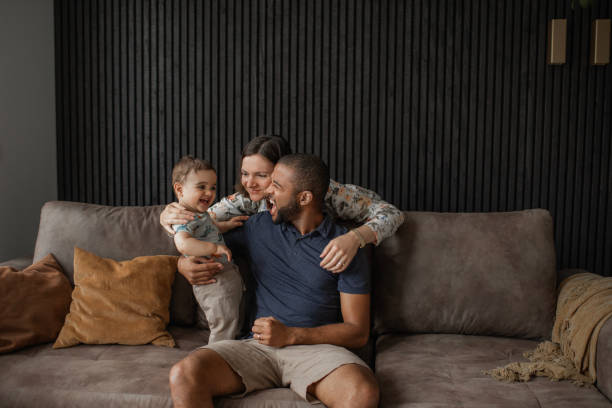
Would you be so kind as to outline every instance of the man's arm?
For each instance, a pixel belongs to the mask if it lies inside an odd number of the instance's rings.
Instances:
[[[272,317],[259,318],[255,321],[252,329],[254,336],[260,343],[275,347],[283,347],[288,345],[309,344],[329,344],[351,348],[358,348],[364,346],[368,341],[370,326],[370,294],[352,294],[340,292],[341,309],[344,322],[310,328],[289,327]]]

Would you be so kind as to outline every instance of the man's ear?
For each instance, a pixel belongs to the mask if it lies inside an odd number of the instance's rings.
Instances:
[[[183,193],[182,190],[182,184],[177,182],[178,183],[174,183],[173,186],[174,192],[177,197],[177,198],[181,198]]]
[[[303,206],[307,206],[313,202],[314,197],[311,191],[305,190],[300,193],[298,197],[298,201],[299,205]]]

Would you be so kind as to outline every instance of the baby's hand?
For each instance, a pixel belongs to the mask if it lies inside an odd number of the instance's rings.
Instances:
[[[216,244],[216,249],[213,255],[217,257],[221,257],[222,255],[226,255],[228,261],[231,261],[232,254],[228,247],[224,245]]]

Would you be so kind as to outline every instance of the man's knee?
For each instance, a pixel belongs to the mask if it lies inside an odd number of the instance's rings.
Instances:
[[[205,362],[200,359],[196,359],[192,354],[172,366],[169,376],[170,384],[171,388],[182,386],[188,386],[196,383],[196,378],[198,381],[200,386],[205,387],[206,385],[206,380],[201,374],[207,370],[203,370],[202,364]]]
[[[362,407],[377,407],[379,402],[379,393],[380,395],[379,387],[373,375],[369,375],[353,381],[349,385],[349,389],[350,399],[352,403],[347,406]]]
[[[315,393],[325,403],[331,407],[377,407],[379,400],[379,388],[373,373],[368,369],[359,365],[353,364],[349,364],[338,369],[319,385]],[[315,390],[313,388],[309,388],[309,393]]]
[[[185,384],[187,378],[189,377],[190,365],[186,358],[173,365],[170,371],[169,378],[171,387],[175,387],[180,385]]]
[[[171,392],[176,393],[196,393],[202,396],[215,396],[236,393],[240,392],[244,390],[244,386],[240,377],[232,369],[224,359],[214,351],[209,349],[202,349],[196,351],[177,363],[171,368],[169,376]]]

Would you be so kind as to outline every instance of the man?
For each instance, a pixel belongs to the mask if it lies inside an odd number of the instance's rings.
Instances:
[[[346,232],[322,214],[323,200],[329,181],[328,168],[318,157],[310,155],[290,155],[282,158],[276,165],[268,191],[272,208],[249,218],[244,227],[227,236],[228,245],[235,243],[243,248],[251,258],[252,271],[256,284],[257,313],[250,339],[222,341],[197,350],[175,365],[170,372],[170,384],[174,407],[213,407],[212,398],[221,395],[242,395],[255,390],[275,387],[288,386],[308,401],[312,395],[329,407],[375,407],[378,403],[379,390],[372,372],[364,362],[343,347],[357,348],[367,343],[370,319],[369,270],[360,253],[342,274],[336,275],[321,268],[319,254],[331,239]]]

